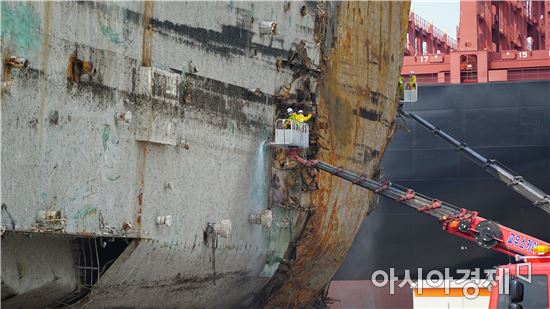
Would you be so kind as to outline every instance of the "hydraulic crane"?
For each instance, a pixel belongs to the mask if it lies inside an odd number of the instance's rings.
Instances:
[[[406,118],[412,119],[421,126],[453,147],[459,152],[489,173],[526,198],[538,207],[550,214],[550,196],[537,187],[526,180],[524,178],[496,160],[486,158],[471,148],[465,143],[459,140],[437,127],[418,115],[413,113],[407,112],[400,108],[399,113]]]
[[[415,209],[419,212],[432,216],[439,220],[444,231],[474,242],[484,248],[489,249],[515,257],[516,261],[533,262],[528,269],[517,267],[513,264],[498,266],[496,285],[491,292],[489,308],[493,309],[502,308],[512,308],[516,309],[540,307],[540,305],[549,303],[550,287],[548,280],[550,276],[550,244],[546,242],[479,216],[478,212],[456,207],[449,203],[420,194],[411,189],[394,184],[388,181],[380,182],[331,165],[317,160],[307,160],[299,156],[297,148],[292,148],[287,152],[290,158],[304,165],[322,170],[378,194]],[[536,284],[541,286],[533,288],[530,281],[522,281],[518,278],[536,278],[541,278]],[[502,293],[503,288],[499,285],[507,285],[504,289],[510,293]],[[529,291],[524,299],[524,289]],[[524,283],[530,286],[525,287]]]
[[[500,288],[494,288],[491,293],[489,308],[523,308],[522,303],[527,306],[539,306],[541,302],[537,297],[548,298],[546,304],[550,303],[550,285],[548,281],[550,274],[550,244],[544,241],[479,216],[477,211],[473,211],[457,207],[449,203],[420,194],[409,188],[402,187],[389,181],[380,182],[326,163],[316,160],[308,160],[301,157],[298,152],[300,148],[305,148],[309,146],[307,124],[297,124],[292,127],[277,126],[275,132],[275,140],[271,145],[288,149],[288,157],[304,165],[319,169],[383,196],[392,199],[398,203],[409,206],[420,212],[437,218],[446,232],[474,242],[484,248],[493,250],[514,257],[517,261],[534,262],[533,266],[527,271],[514,268],[514,264],[499,266],[499,269],[509,273],[514,277],[509,286],[512,293],[508,296],[500,293]],[[496,160],[487,159],[462,142],[441,130],[416,114],[405,112],[400,108],[399,113],[405,117],[413,119],[423,127],[442,139],[468,158],[548,213],[550,213],[550,196],[518,175]],[[523,290],[525,286],[516,277],[528,275],[541,276],[545,279],[544,288],[537,292],[545,291],[545,295],[535,295],[532,291],[528,299],[524,300]],[[416,89],[407,97],[406,89],[404,102],[416,102]]]
[[[550,244],[546,242],[530,236],[479,216],[477,211],[472,211],[457,207],[449,203],[420,194],[411,189],[403,187],[388,181],[379,182],[332,165],[316,160],[307,160],[299,156],[295,149],[290,149],[288,154],[290,158],[304,165],[317,168],[378,194],[415,209],[419,212],[432,216],[441,222],[443,230],[451,234],[473,241],[483,248],[490,249],[515,257],[539,257],[549,253]]]
[[[320,169],[384,196],[414,208],[418,211],[437,218],[442,223],[442,229],[449,233],[475,242],[481,247],[494,250],[515,257],[534,257],[550,253],[550,244],[543,241],[478,216],[478,212],[457,207],[445,202],[417,193],[413,190],[386,181],[382,183],[353,173],[317,160],[308,161],[298,155],[298,148],[308,148],[307,124],[294,124],[294,126],[287,127],[277,125],[275,135],[275,141],[271,144],[278,147],[289,148],[288,156],[302,164]],[[548,195],[530,183],[495,160],[488,160],[473,150],[464,143],[451,136],[417,115],[405,112],[401,108],[400,113],[405,117],[412,118],[434,134],[455,147],[459,151],[493,175],[504,182],[543,209],[548,212],[550,204]],[[282,119],[281,123],[287,120]]]

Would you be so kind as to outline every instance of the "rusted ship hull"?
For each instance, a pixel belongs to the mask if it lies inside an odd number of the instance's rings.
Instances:
[[[394,75],[398,77],[402,59],[401,53],[404,42],[403,29],[407,28],[408,2],[359,2],[326,3],[327,16],[336,16],[335,20],[327,22],[326,34],[335,33],[333,37],[325,37],[323,50],[326,61],[323,68],[323,75],[318,89],[319,99],[317,110],[316,128],[319,135],[319,151],[316,158],[334,165],[362,172],[369,177],[377,177],[380,161],[395,124],[394,120],[397,106]],[[267,303],[271,307],[302,307],[322,299],[324,289],[343,261],[363,220],[367,215],[373,194],[324,173],[315,174],[318,190],[303,192],[301,201],[303,205],[312,205],[313,215],[298,214],[303,232],[297,240],[293,264],[288,272],[280,271],[281,277],[273,279],[268,286],[272,284],[277,287]]]
[[[394,124],[396,81],[399,74],[408,10],[407,2],[341,2],[337,3],[261,2],[228,2],[148,2],[2,3],[2,230],[2,305],[6,307],[41,307],[54,304],[97,307],[214,307],[231,305],[302,306],[313,304],[342,261],[368,209],[370,195],[338,181],[285,163],[285,156],[275,151],[272,162],[265,141],[273,132],[273,118],[289,105],[317,112],[312,128],[317,137],[308,155],[374,175]],[[269,208],[274,213],[271,227],[251,224],[248,217]],[[272,189],[265,186],[271,176]]]

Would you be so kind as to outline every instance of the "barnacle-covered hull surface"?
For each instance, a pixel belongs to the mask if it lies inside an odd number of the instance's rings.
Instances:
[[[2,307],[27,308],[70,304],[95,307],[213,307],[227,305],[300,307],[322,301],[323,291],[341,263],[366,213],[372,196],[345,183],[291,163],[281,151],[267,146],[276,119],[288,106],[316,113],[311,125],[311,146],[306,155],[374,175],[394,126],[395,100],[409,6],[408,2],[227,2],[1,2],[2,86],[1,120],[2,138]],[[252,224],[248,217],[268,210],[272,210],[273,224]]]

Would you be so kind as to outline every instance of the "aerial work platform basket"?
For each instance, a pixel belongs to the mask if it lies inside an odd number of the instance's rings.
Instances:
[[[414,82],[411,83],[410,80],[405,82],[402,78],[400,83],[399,92],[400,90],[399,96],[400,102],[403,103],[412,103],[417,102],[418,87],[418,83],[416,81],[416,77],[414,77]]]
[[[401,99],[400,97],[400,102],[407,103],[412,103],[417,102],[417,96],[418,88],[414,89],[405,89],[403,94],[402,95]]]
[[[287,119],[279,119],[276,121],[275,134],[275,139],[270,145],[283,148],[304,148],[304,149],[309,147],[309,128],[307,124],[294,121]]]

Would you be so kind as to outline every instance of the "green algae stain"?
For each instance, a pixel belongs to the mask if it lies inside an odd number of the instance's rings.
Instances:
[[[237,123],[235,121],[229,120],[227,124],[227,129],[231,135],[235,135],[237,128]]]
[[[285,254],[289,244],[293,238],[291,227],[296,223],[296,214],[294,210],[279,208],[272,208],[273,222],[270,232],[264,234],[264,241],[268,241],[268,250],[269,254],[266,259],[266,263],[260,275],[269,277],[273,276]],[[290,220],[288,227],[282,222],[286,220]]]
[[[115,176],[107,176],[107,180],[112,181],[118,181],[116,180],[120,179],[121,176],[119,175]]]
[[[85,204],[83,208],[78,210],[77,214],[72,218],[77,219],[82,219],[90,215],[95,215],[97,212],[97,208],[90,204]]]
[[[29,3],[24,3],[20,2],[14,3],[9,3],[2,1],[0,4],[1,16],[1,20],[0,24],[1,28],[1,36],[3,41],[5,40],[10,42],[14,47],[19,56],[29,56],[29,54],[39,49],[42,41],[42,35],[40,31],[41,21],[40,16],[34,12],[33,6]]]
[[[116,44],[120,44],[124,42],[124,41],[120,39],[120,35],[118,33],[114,32],[112,28],[107,25],[103,25],[101,28],[101,30],[104,36],[108,38],[109,40],[110,41]]]
[[[102,139],[103,143],[103,147],[104,151],[106,151],[108,146],[108,143],[107,143],[110,137],[110,128],[109,126],[105,126],[103,130]]]

